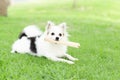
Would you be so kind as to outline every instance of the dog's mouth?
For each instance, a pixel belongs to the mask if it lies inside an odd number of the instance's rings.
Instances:
[[[58,44],[60,40],[50,39],[49,38],[45,38],[45,41],[47,41],[54,44]]]
[[[58,44],[59,40],[55,40],[55,44]]]
[[[58,41],[60,40],[56,40],[54,41]]]

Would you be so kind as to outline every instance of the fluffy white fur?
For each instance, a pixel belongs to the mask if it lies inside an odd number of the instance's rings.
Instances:
[[[28,27],[24,28],[23,32],[27,34],[27,37],[33,37],[38,36],[42,34],[42,31],[39,30],[38,27],[37,27],[34,25],[29,25],[31,26],[26,26]]]
[[[30,40],[27,38],[32,37],[40,36],[42,33],[35,25],[29,25],[31,26],[26,26],[28,27],[24,28],[22,32],[26,33],[27,35],[27,37],[23,37],[20,39],[16,40],[12,46],[12,50],[11,53],[15,53],[16,52],[24,54],[27,53],[32,53],[30,49]],[[34,54],[33,53],[33,55],[34,55]]]
[[[62,45],[53,43],[50,43],[44,40],[45,37],[47,37],[51,39],[56,40],[56,38],[59,38],[57,39],[58,41],[62,40],[60,41],[65,41],[67,40],[67,36],[68,36],[66,32],[66,25],[67,24],[63,23],[59,25],[56,25],[52,22],[49,21],[46,27],[46,29],[44,33],[42,34],[41,33],[41,31],[37,28],[34,26],[30,26],[26,27],[23,31],[29,36],[25,37],[21,37],[23,38],[19,39],[16,41],[15,42],[12,47],[12,52],[13,54],[16,50],[19,53],[28,53],[39,56],[43,56],[53,61],[57,61],[64,62],[71,64],[75,63],[72,61],[77,60],[79,59],[73,57],[68,54],[67,53],[67,46]],[[38,53],[32,53],[29,47],[30,47],[30,42],[27,37],[30,37],[32,36],[36,36],[36,41],[35,44],[36,44],[37,52]],[[67,60],[62,58],[60,57],[65,57],[69,59]],[[38,35],[42,35],[40,36],[41,37],[37,37]]]

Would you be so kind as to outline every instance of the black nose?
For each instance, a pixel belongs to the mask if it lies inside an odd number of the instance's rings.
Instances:
[[[59,37],[55,37],[57,38],[54,40],[59,41]]]

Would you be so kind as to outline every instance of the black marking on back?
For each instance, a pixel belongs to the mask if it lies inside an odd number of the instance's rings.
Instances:
[[[15,53],[18,53],[16,50]]]
[[[23,31],[22,33],[20,33],[19,38],[20,40],[23,36],[27,37],[27,36]]]
[[[36,44],[35,45],[36,37],[30,37],[28,38],[30,41],[30,49],[33,53],[37,53]]]

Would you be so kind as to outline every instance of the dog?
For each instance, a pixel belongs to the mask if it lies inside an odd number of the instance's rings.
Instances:
[[[51,43],[44,40],[47,37],[53,40],[58,41],[68,41],[68,34],[66,30],[66,23],[62,23],[58,25],[56,25],[52,22],[50,21],[49,20],[45,29],[45,32],[44,33],[40,30],[34,25],[27,26],[27,27],[23,29],[22,33],[19,35],[19,39],[14,42],[12,46],[12,51],[10,52],[15,53],[22,53],[20,54],[28,53],[32,55],[35,55],[40,57],[43,56],[49,59],[50,60],[54,61],[65,62],[69,64],[74,64],[73,60],[74,61],[79,59],[73,57],[67,53],[67,46],[55,43]],[[68,60],[61,58],[64,57],[68,58]]]

